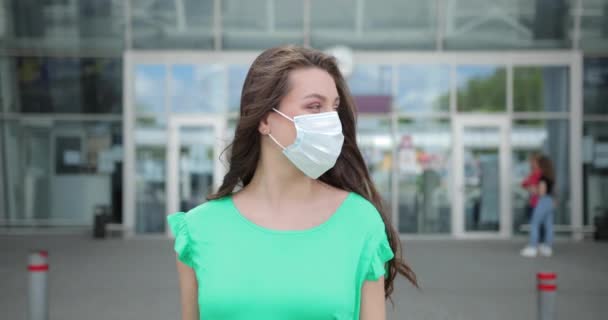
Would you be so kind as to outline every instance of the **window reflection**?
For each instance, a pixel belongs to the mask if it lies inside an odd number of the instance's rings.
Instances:
[[[569,80],[567,67],[514,67],[514,74],[513,101],[515,112],[561,112],[568,111],[569,107]]]
[[[222,4],[222,47],[229,50],[234,49],[264,49],[284,44],[293,44],[304,45],[304,27],[303,20],[304,2],[300,0],[282,0],[278,1],[256,0],[224,0]]]
[[[397,165],[399,177],[399,208],[399,231],[403,233],[449,233],[451,229],[450,181],[451,171],[450,165],[451,159],[451,130],[448,122],[443,120],[416,119],[399,121],[397,147]]]
[[[311,1],[311,43],[314,48],[327,48],[338,43],[346,45],[352,48],[368,50],[391,50],[408,48],[417,49],[431,49],[435,47],[436,21],[437,10],[435,1],[397,0],[380,0],[376,1]]]
[[[457,110],[464,112],[506,112],[506,69],[503,67],[476,65],[464,65],[457,67]]]
[[[136,203],[136,233],[159,233],[164,232],[166,209],[166,152],[165,145],[140,145],[135,148],[136,182],[136,191],[135,195]]]
[[[608,188],[608,124],[600,122],[589,122],[584,125],[584,135],[582,148],[583,152],[582,158],[583,162],[583,179],[584,211],[584,225],[594,224],[594,218],[608,214],[608,199],[605,195]]]
[[[140,64],[135,67],[134,83],[135,91],[135,104],[136,112],[141,113],[165,113],[165,98],[166,78],[167,74],[165,65],[148,65]]]
[[[17,112],[36,113],[122,113],[122,59],[106,58],[82,58],[20,57],[14,58],[16,74],[11,75],[10,71],[2,75],[8,78],[14,75],[19,99],[13,105]]]
[[[190,113],[201,112],[212,113],[225,112],[226,98],[226,77],[225,68],[220,65],[173,65],[171,68],[171,81],[170,85],[171,93],[170,107],[173,112],[179,112]]]
[[[392,69],[390,65],[357,65],[348,79],[348,85],[350,90],[353,95],[391,95],[392,89]]]
[[[168,136],[165,124],[157,124],[137,119],[134,137],[135,149],[135,197],[136,233],[157,233],[164,232],[166,212],[166,149],[168,141]]]
[[[500,196],[501,192],[499,180],[500,168],[500,129],[496,127],[485,127],[465,126],[463,133],[463,155],[464,163],[460,164],[464,167],[464,220],[465,231],[500,231]]]
[[[368,168],[370,175],[383,199],[385,201],[384,205],[387,212],[391,212],[392,186],[393,147],[393,142],[390,125],[390,120],[385,118],[360,118],[358,122],[358,144]]]
[[[96,205],[106,205],[112,208],[112,222],[122,222],[121,190],[123,158],[121,124],[109,122],[86,122],[42,120],[25,118],[19,121],[7,121],[1,136],[4,159],[3,175],[5,186],[10,186],[6,191],[7,214],[6,219],[9,225],[20,226],[90,226],[93,218],[93,210]]]
[[[449,111],[450,93],[450,85],[449,66],[445,65],[405,65],[398,68],[398,81],[397,104],[400,111],[416,113],[436,113]]]
[[[214,44],[213,21],[213,0],[188,0],[176,1],[150,0],[131,1],[131,22],[133,47],[140,49],[212,49]]]
[[[608,8],[608,0],[597,0],[593,1],[581,1],[580,34],[580,47],[586,52],[605,52],[608,48],[608,34],[606,31],[606,23]]]
[[[240,102],[243,85],[249,68],[249,66],[245,65],[230,65],[228,68],[228,108],[229,112],[238,112],[240,109]]]
[[[608,114],[608,87],[608,57],[595,58],[593,57],[584,58],[583,90],[583,104],[585,114]]]
[[[6,23],[7,40],[5,44],[7,48],[16,49],[55,50],[71,50],[106,51],[120,56],[124,42],[124,1],[118,0],[72,1],[39,1],[5,0],[0,2],[0,18],[2,24]],[[5,17],[1,15],[2,9],[6,10]],[[2,32],[0,28],[0,37]]]
[[[208,195],[214,192],[214,163],[215,159],[214,152],[214,147],[215,139],[213,127],[202,127],[181,127],[179,145],[180,153],[178,166],[179,174],[178,185],[179,183],[179,201],[180,211],[187,211],[205,202]]]
[[[448,0],[446,4],[445,47],[449,49],[503,49],[510,48],[515,49],[538,48],[563,48],[572,46],[568,31],[573,27],[568,1],[564,0],[509,1],[459,0]]]

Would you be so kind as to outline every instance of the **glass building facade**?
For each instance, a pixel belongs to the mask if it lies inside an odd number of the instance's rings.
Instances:
[[[0,229],[91,226],[96,205],[110,206],[113,221],[132,235],[166,233],[165,216],[170,211],[188,209],[204,201],[204,196],[219,184],[225,168],[220,153],[231,138],[238,115],[240,92],[249,65],[264,48],[284,44],[297,44],[325,50],[338,45],[351,48],[354,67],[346,77],[359,109],[358,140],[371,174],[393,217],[393,222],[402,234],[481,238],[510,237],[521,232],[526,220],[527,193],[519,184],[529,172],[528,156],[535,151],[549,155],[557,171],[556,222],[568,234],[577,234],[608,208],[602,189],[608,185],[608,29],[608,0],[534,0],[506,1],[458,0],[415,1],[411,0],[162,0],[56,0],[50,1],[0,0]]]

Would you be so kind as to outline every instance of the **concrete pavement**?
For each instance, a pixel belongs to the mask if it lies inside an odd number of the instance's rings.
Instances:
[[[578,319],[593,320],[606,319],[608,312],[608,243],[581,242],[577,243],[562,241],[557,243],[554,258],[525,259],[519,256],[518,251],[524,243],[522,239],[504,241],[413,240],[406,242],[406,254],[419,278],[423,289],[419,292],[401,279],[397,283],[393,306],[388,305],[389,319],[442,320],[470,320],[535,319],[535,271],[550,270],[558,273],[558,319]],[[171,240],[162,238],[121,240],[117,239],[95,240],[86,235],[21,236],[17,235],[5,235],[0,237],[0,319],[25,319],[27,304],[27,253],[30,248],[46,248],[50,254],[51,320],[92,320],[125,319],[134,320],[179,319],[178,285]]]

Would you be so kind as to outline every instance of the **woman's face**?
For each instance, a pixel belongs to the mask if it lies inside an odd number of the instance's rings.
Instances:
[[[284,98],[280,102],[278,109],[287,116],[292,119],[297,116],[302,115],[336,111],[339,105],[340,100],[335,83],[331,75],[322,69],[316,68],[307,68],[291,71],[289,78],[289,90]],[[294,123],[275,112],[271,112],[268,117],[267,121],[263,121],[260,125],[260,131],[270,133],[282,145],[286,147],[293,143],[296,137],[296,132]]]

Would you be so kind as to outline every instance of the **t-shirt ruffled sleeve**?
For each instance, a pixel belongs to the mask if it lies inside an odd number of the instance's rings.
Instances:
[[[365,280],[376,281],[381,277],[386,275],[386,263],[394,258],[394,254],[389,244],[384,225],[382,225],[382,228],[378,228],[370,235],[367,246],[366,259],[363,266],[367,266],[367,270],[365,273]]]
[[[190,234],[186,219],[186,213],[182,212],[177,212],[167,216],[167,221],[170,228],[175,237],[174,248],[179,260],[190,267],[194,267],[191,250],[191,241]]]

